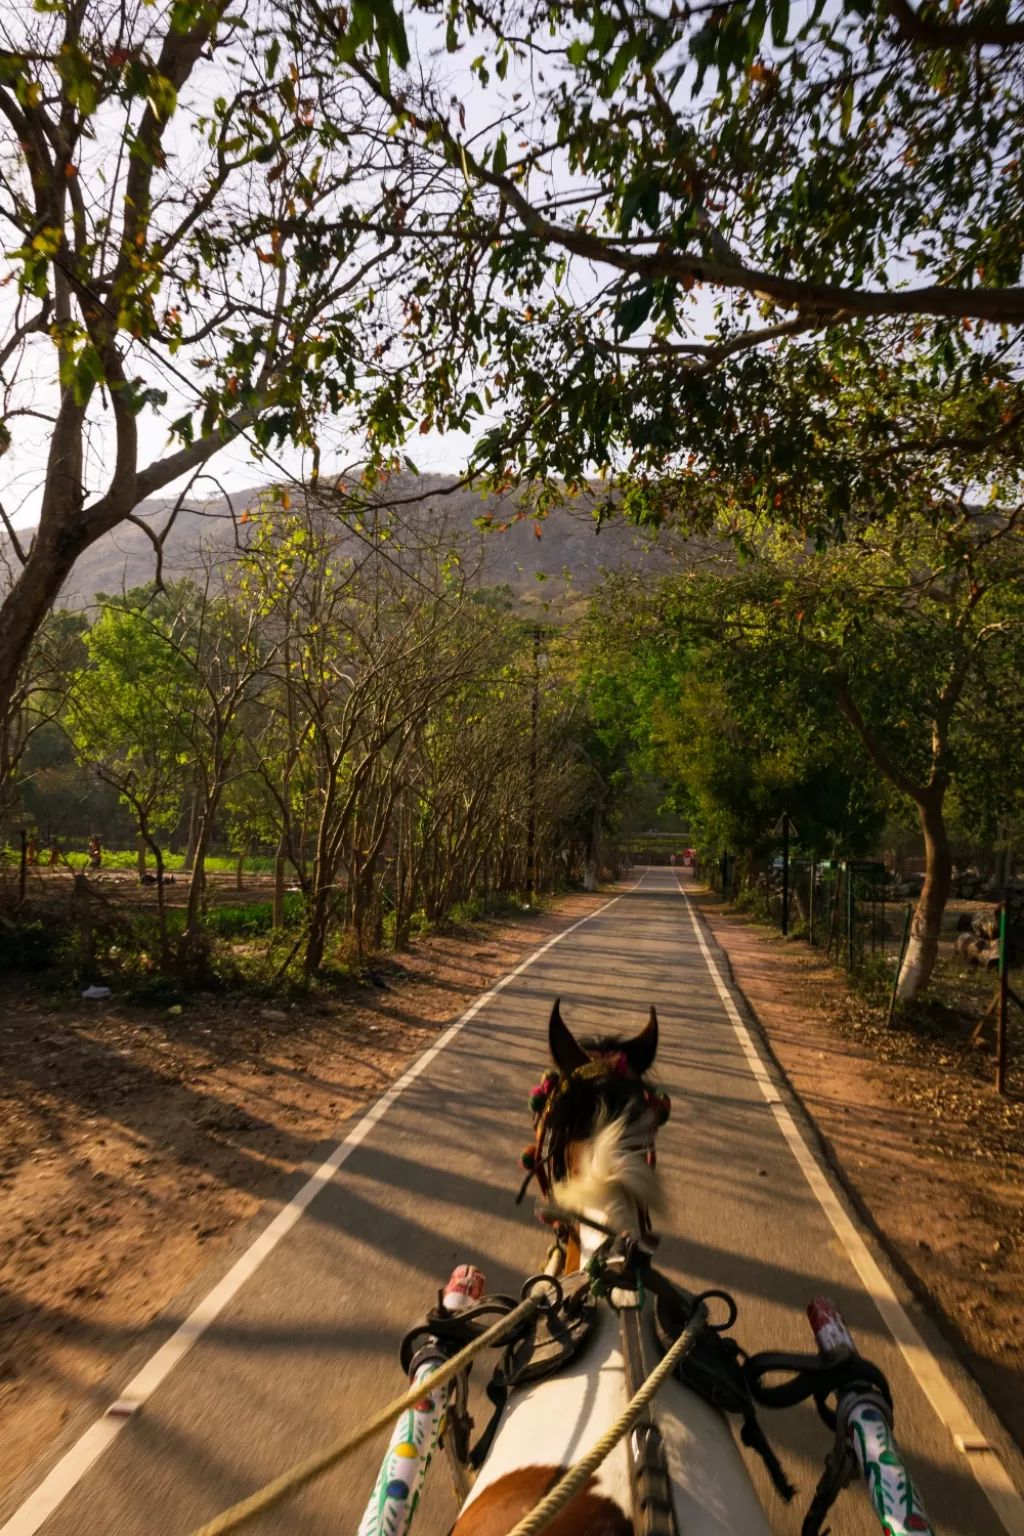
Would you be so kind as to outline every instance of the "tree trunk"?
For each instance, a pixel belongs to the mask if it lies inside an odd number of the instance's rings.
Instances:
[[[598,884],[603,836],[603,800],[597,797],[594,803],[588,840],[587,856],[584,867],[584,889],[588,892],[596,892]]]
[[[186,848],[183,865],[184,872],[190,873],[194,866],[201,814],[200,805],[201,797],[198,785],[194,788],[192,795]]]
[[[168,932],[164,880],[164,868],[162,852],[155,840],[148,832],[144,833],[146,842],[153,853],[156,866],[157,896],[157,903],[161,964],[161,968],[164,974],[170,974],[172,966],[170,945]]]
[[[78,556],[92,540],[78,529],[64,526],[68,519],[52,513],[41,521],[25,565],[0,604],[0,718],[6,718],[18,686],[20,672],[38,628],[53,605]],[[69,466],[65,479],[68,499],[77,501],[81,495],[78,486],[80,475],[76,466]]]
[[[140,879],[147,873],[147,859],[146,855],[147,845],[146,840],[141,834],[138,839],[137,854],[137,871]]]
[[[211,797],[198,818],[198,827],[187,909],[186,926],[189,933],[197,931],[204,902],[206,883],[205,861],[208,854],[220,798],[221,788],[217,784]]]
[[[76,913],[79,933],[78,948],[79,973],[81,978],[90,983],[94,977],[95,961],[95,949],[92,916],[92,904],[85,876],[79,872],[74,875],[73,900],[73,907]]]
[[[280,931],[284,926],[285,870],[285,842],[283,834],[278,845],[275,859],[272,927]]]
[[[185,926],[178,948],[180,970],[183,978],[195,984],[202,980],[208,968],[208,947],[202,930],[206,906],[205,898],[206,880],[205,862],[209,851],[221,790],[218,783],[210,800],[199,814],[193,867],[187,904]]]
[[[330,888],[321,887],[315,893],[310,914],[309,931],[304,964],[305,974],[307,978],[316,972],[322,963],[326,941],[328,924]]]
[[[396,929],[395,948],[401,950],[408,949],[411,929],[411,918],[414,907],[417,870],[414,842],[414,820],[410,809],[406,808],[399,819],[399,845],[401,850],[400,880],[396,874]]]
[[[395,933],[394,948],[399,949],[403,948],[404,893],[403,889],[404,875],[403,808],[402,799],[396,801],[395,816],[395,853],[393,865],[393,882]]]
[[[952,879],[952,855],[943,813],[943,797],[940,793],[917,805],[925,842],[926,862],[925,880],[911,927],[911,934],[898,989],[900,996],[908,1001],[917,998],[929,982],[936,962],[942,918],[950,894]]]

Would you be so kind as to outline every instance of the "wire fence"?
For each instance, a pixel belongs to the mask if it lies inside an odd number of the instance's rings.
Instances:
[[[805,939],[852,971],[869,957],[898,955],[910,908],[892,895],[893,878],[880,861],[820,860],[779,857],[767,862],[741,864],[728,852],[715,860],[703,860],[698,868],[702,880],[742,908],[756,912],[793,937]]]
[[[910,933],[913,902],[907,904],[908,885],[899,885],[881,861],[817,860],[789,857],[788,838],[784,838],[783,855],[766,861],[738,860],[730,853],[697,860],[697,878],[737,907],[769,921],[791,937],[808,941],[852,974],[869,966],[876,971],[871,982],[884,978],[888,994],[888,1026],[893,1024],[899,983]],[[1005,885],[994,914],[982,914],[982,922],[964,913],[958,923],[957,950],[973,963],[998,966],[998,990],[977,1022],[969,1044],[977,1047],[994,1021],[996,1066],[995,1085],[999,1094],[1007,1093],[1009,1022],[1011,1004],[1024,1013],[1024,985],[1018,991],[1010,983],[1011,968],[1024,966],[1024,891]]]

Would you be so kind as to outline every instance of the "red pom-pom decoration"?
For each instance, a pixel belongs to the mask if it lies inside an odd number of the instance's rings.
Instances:
[[[531,1172],[534,1170],[536,1161],[536,1147],[532,1144],[523,1149],[520,1155],[520,1163],[527,1172]]]
[[[529,1096],[529,1108],[534,1115],[539,1115],[543,1110],[552,1092],[557,1085],[558,1080],[556,1076],[550,1073],[545,1075],[542,1081],[533,1088]]]

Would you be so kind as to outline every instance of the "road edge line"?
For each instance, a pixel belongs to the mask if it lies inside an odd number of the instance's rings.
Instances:
[[[0,1536],[33,1536],[119,1435],[132,1418],[184,1358],[255,1271],[297,1223],[315,1197],[327,1186],[355,1149],[362,1144],[395,1102],[478,1013],[513,981],[559,942],[637,889],[643,878],[550,938],[479,996],[403,1074],[369,1107],[328,1156],[245,1249],[218,1282],[201,1299],[170,1337],[154,1352],[122,1390],[119,1398],[75,1441],[0,1528]]]
[[[743,1020],[701,929],[704,920],[677,878],[677,884],[711,978],[750,1068],[801,1170],[895,1342],[939,1419],[943,1423],[1009,1536],[1024,1536],[1024,1500],[1000,1459],[915,1326],[836,1193],[778,1091],[749,1030]]]

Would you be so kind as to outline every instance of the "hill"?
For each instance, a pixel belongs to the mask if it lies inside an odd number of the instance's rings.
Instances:
[[[398,522],[408,537],[456,542],[476,585],[509,585],[524,604],[544,603],[563,611],[592,590],[604,569],[632,568],[656,576],[684,559],[691,562],[703,544],[671,534],[645,535],[617,520],[598,526],[593,517],[593,499],[585,495],[570,507],[557,509],[540,525],[529,519],[514,521],[518,507],[513,497],[486,496],[458,486],[455,477],[395,475],[374,499],[374,515]],[[232,560],[248,529],[240,520],[246,509],[255,506],[261,493],[255,490],[208,502],[189,502],[180,507],[164,546],[164,575],[179,576],[195,570],[202,560]],[[61,596],[64,606],[88,606],[98,592],[115,592],[153,580],[155,565],[154,545],[143,528],[127,522],[103,537],[81,556]],[[166,499],[141,503],[134,515],[155,531],[163,530],[175,503]],[[357,548],[361,535],[339,519],[339,542]],[[505,531],[481,531],[476,521],[489,514]]]

